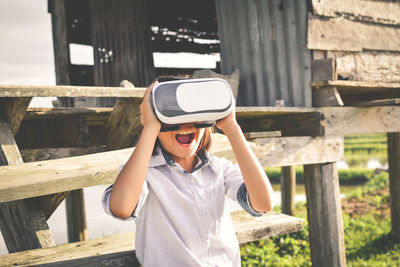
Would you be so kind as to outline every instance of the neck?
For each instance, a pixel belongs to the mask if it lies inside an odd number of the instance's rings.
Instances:
[[[188,158],[176,158],[174,155],[173,158],[177,164],[178,164],[185,170],[189,172],[191,172],[194,168],[196,166],[197,162],[198,161],[196,156],[194,155]]]

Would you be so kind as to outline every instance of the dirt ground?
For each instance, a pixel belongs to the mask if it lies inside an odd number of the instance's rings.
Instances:
[[[387,189],[382,189],[372,192],[370,192],[362,196],[361,198],[357,197],[346,198],[342,200],[342,211],[352,216],[360,216],[373,213],[373,215],[382,218],[390,218],[389,190]]]

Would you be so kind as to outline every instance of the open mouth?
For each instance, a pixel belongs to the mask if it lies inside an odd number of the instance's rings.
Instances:
[[[180,144],[184,144],[186,145],[190,144],[193,140],[195,136],[195,134],[193,133],[180,133],[182,134],[177,134],[175,137],[175,138]]]

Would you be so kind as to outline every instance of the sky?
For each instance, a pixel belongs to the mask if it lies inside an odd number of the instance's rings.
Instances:
[[[55,76],[52,39],[51,24],[51,17],[47,10],[47,0],[0,0],[0,84],[41,85],[55,85]]]

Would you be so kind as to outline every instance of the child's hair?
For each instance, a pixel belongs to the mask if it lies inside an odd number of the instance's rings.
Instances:
[[[205,128],[204,134],[202,138],[196,151],[196,154],[205,152],[206,150],[208,153],[211,148],[212,143],[212,139],[211,137],[212,131],[211,127],[207,127],[209,128]],[[182,76],[170,76],[166,75],[164,76],[160,76],[156,78],[156,81],[161,82],[177,80],[192,79],[192,76],[188,75]],[[160,145],[161,147],[161,144],[158,138],[157,139],[154,147],[153,154],[154,155],[155,155],[157,146]]]

